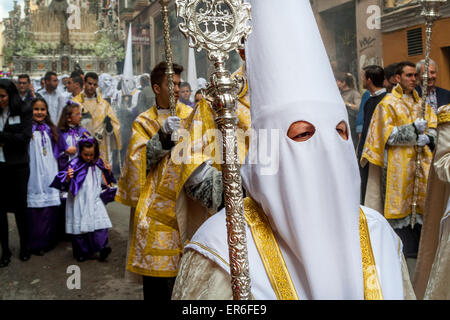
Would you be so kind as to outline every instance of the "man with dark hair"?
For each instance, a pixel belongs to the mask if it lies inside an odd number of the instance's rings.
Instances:
[[[57,89],[59,81],[56,72],[49,71],[45,74],[44,79],[45,87],[37,92],[40,95],[45,99],[47,103],[49,108],[49,112],[51,119],[53,123],[58,123],[62,110],[65,105],[66,100],[64,94]]]
[[[439,107],[446,105],[450,103],[450,91],[436,86],[436,83],[438,68],[435,62],[430,58],[429,68],[428,72],[427,101],[432,107],[436,114],[437,114]],[[419,75],[419,85],[415,88],[421,98],[422,97],[423,87],[423,77],[425,66],[425,58],[417,63],[416,69]]]
[[[39,90],[37,91],[44,89],[45,87],[45,79],[43,76],[40,80],[40,86],[41,86]]]
[[[191,107],[194,107],[195,103],[190,100],[190,97],[192,92],[191,85],[187,82],[182,82],[180,86],[180,102],[185,103],[183,104],[187,105]]]
[[[364,145],[371,120],[375,109],[385,96],[387,92],[383,85],[385,79],[384,70],[379,66],[371,65],[364,68],[362,74],[362,81],[364,89],[367,89],[370,93],[370,97],[362,108],[364,108],[363,121],[363,126],[357,151],[358,161],[361,159],[362,151]],[[368,174],[368,166],[362,168],[360,165],[361,185],[361,204],[364,204],[365,193],[366,189]]]
[[[82,106],[82,125],[98,140],[102,159],[113,166],[113,151],[121,149],[120,124],[110,104],[99,95],[97,94],[98,82],[99,77],[96,73],[90,72],[85,75],[84,90],[72,100]]]
[[[73,72],[71,73],[71,77],[76,76],[80,76],[83,80],[84,82],[85,75],[83,71],[79,65],[78,62],[75,66],[75,68]]]
[[[174,63],[174,93],[177,115],[171,117],[169,107],[169,100],[168,79],[166,75],[167,63],[161,62],[153,70],[151,74],[152,88],[155,94],[155,105],[138,116],[133,123],[131,138],[125,159],[116,197],[116,201],[131,207],[129,241],[129,249],[127,259],[127,270],[139,276],[143,276],[144,299],[161,300],[170,300],[173,284],[178,271],[182,245],[176,222],[176,186],[179,179],[178,166],[171,161],[171,151],[175,144],[171,137],[173,132],[178,130],[185,120],[193,112],[191,108],[178,102],[180,89],[180,75],[184,68]],[[145,177],[144,184],[141,178]]]
[[[430,105],[426,105],[425,114],[422,115],[422,101],[415,89],[417,78],[416,65],[407,61],[397,64],[396,79],[398,84],[378,105],[375,110],[370,125],[360,161],[362,168],[369,164],[367,186],[365,195],[364,204],[369,207],[382,212],[402,240],[404,253],[406,258],[416,258],[417,254],[425,203],[425,199],[428,176],[435,144],[436,135],[437,117]],[[417,147],[423,147],[416,211],[416,224],[412,226],[413,186],[415,181],[416,169]]]
[[[396,75],[397,67],[398,63],[393,63],[384,68],[385,78],[383,87],[384,86],[385,87],[388,93],[392,92],[393,87],[394,87],[398,84],[396,79]]]
[[[160,62],[152,71],[150,77],[152,89],[156,85],[161,86],[166,77],[167,62]],[[173,67],[175,75],[179,75],[185,70],[182,66],[175,63],[174,62]]]
[[[29,75],[25,74],[22,74],[18,76],[18,82],[17,86],[19,93],[20,96],[22,100],[23,101],[28,104],[31,104],[31,101],[35,98],[35,94],[33,93],[32,88],[31,81]]]
[[[84,86],[84,82],[82,78],[78,75],[74,75],[70,77],[69,78],[67,84],[67,91],[72,94],[71,95],[70,99],[74,99],[77,96],[82,92]]]

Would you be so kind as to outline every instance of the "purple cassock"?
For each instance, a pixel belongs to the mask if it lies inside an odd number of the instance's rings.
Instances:
[[[87,129],[83,127],[79,126],[70,127],[67,131],[61,131],[63,144],[59,145],[58,146],[59,155],[58,159],[59,169],[61,171],[65,169],[70,161],[77,157],[78,152],[74,155],[69,155],[64,152],[71,146],[78,146],[78,144],[81,139],[90,137],[91,135]]]
[[[91,136],[87,129],[78,125],[78,126],[69,127],[69,130],[61,130],[62,143],[58,144],[58,153],[59,151],[58,163],[59,171],[65,170],[67,166],[70,161],[77,157],[78,151],[75,155],[70,155],[65,152],[69,147],[73,146],[78,147],[78,144],[81,139]],[[68,239],[69,237],[65,232],[65,216],[66,200],[67,196],[66,192],[61,192],[61,206],[59,207],[59,211],[57,225],[57,236],[58,240]]]
[[[60,197],[58,191],[50,187],[53,178],[58,171],[58,166],[57,161],[59,154],[58,149],[63,143],[61,135],[57,143],[54,141],[52,132],[49,126],[45,123],[38,123],[34,122],[32,129],[32,138],[29,145],[30,165],[30,177],[28,181],[27,200],[27,219],[29,238],[29,248],[34,252],[43,250],[48,251],[56,244],[55,233],[57,216],[60,203]]]
[[[68,191],[68,195],[66,205],[66,233],[73,235],[73,253],[75,258],[88,258],[108,247],[108,230],[112,225],[101,197],[103,178],[109,184],[115,182],[114,176],[104,167],[104,163],[100,158],[94,162],[84,162],[79,155],[67,165],[74,170],[74,175],[70,182],[67,181],[67,171],[60,171],[52,183],[52,187],[56,188],[63,191]]]

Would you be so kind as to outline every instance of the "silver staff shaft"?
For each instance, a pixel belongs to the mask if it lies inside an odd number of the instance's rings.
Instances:
[[[421,15],[425,17],[426,34],[425,61],[422,82],[423,91],[422,93],[421,118],[424,119],[425,117],[428,94],[428,82],[429,76],[428,76],[430,60],[432,30],[435,19],[436,21],[439,17],[439,7],[447,2],[447,0],[421,0],[422,10]],[[424,175],[422,168],[422,159],[424,147],[418,146],[417,151],[416,160],[415,167],[416,165],[413,192],[412,211],[411,224],[411,228],[414,228],[417,218],[417,208],[419,193],[420,177]]]
[[[219,58],[215,63],[216,69],[212,77],[214,78],[214,86],[210,86],[207,91],[209,96],[215,97],[213,107],[217,114],[216,123],[222,135],[222,154],[223,164],[221,165],[225,205],[229,255],[231,281],[233,296],[234,300],[251,300],[251,289],[248,265],[248,258],[245,223],[243,200],[242,181],[240,173],[240,164],[238,154],[238,146],[236,133],[238,120],[234,111],[236,106],[236,83],[232,80],[229,72],[225,70],[225,61]]]
[[[251,300],[251,289],[248,264],[248,259],[241,176],[236,133],[237,129],[237,117],[235,113],[238,83],[225,68],[225,63],[228,58],[228,52],[242,47],[241,38],[246,39],[251,30],[247,23],[250,18],[250,5],[242,0],[176,0],[178,16],[185,21],[178,26],[182,33],[189,38],[191,47],[207,50],[208,57],[214,64],[215,70],[210,78],[210,83],[206,91],[207,95],[213,99],[212,105],[217,115],[216,123],[222,134],[222,149],[223,162],[221,166],[223,181],[228,239],[230,269],[233,298],[237,300]]]
[[[169,11],[168,7],[171,0],[160,0],[161,10],[163,22],[164,37],[165,47],[165,53],[167,66],[166,73],[168,83],[169,97],[169,104],[170,112],[171,116],[177,116],[176,107],[176,103],[174,93],[174,79],[173,56],[171,43],[170,28]],[[175,130],[172,134],[172,141],[178,141],[178,134]]]

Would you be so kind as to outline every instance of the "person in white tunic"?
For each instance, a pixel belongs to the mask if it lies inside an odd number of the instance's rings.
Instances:
[[[284,0],[282,6],[272,0],[251,0],[253,30],[246,47],[248,78],[251,96],[252,136],[249,152],[241,173],[247,196],[244,200],[249,267],[252,298],[266,300],[315,299],[349,300],[370,299],[401,299],[414,297],[399,238],[382,215],[371,209],[359,206],[359,191],[360,181],[356,157],[349,131],[348,115],[334,79],[332,71],[309,1],[305,0]],[[185,247],[180,269],[172,295],[172,299],[232,299],[225,213],[223,209],[204,223]],[[260,150],[268,150],[263,156]]]
[[[27,212],[28,217],[29,247],[32,254],[39,255],[43,255],[45,251],[50,251],[56,244],[56,225],[58,209],[61,202],[58,190],[50,187],[53,178],[58,172],[58,166],[57,162],[58,152],[58,146],[61,136],[56,127],[51,121],[49,116],[47,102],[42,98],[38,98],[32,101],[33,121],[33,135],[29,145],[30,167],[30,177],[28,183],[27,203],[28,207]]]
[[[99,253],[99,260],[104,261],[112,251],[108,243],[108,230],[112,225],[105,206],[101,198],[102,190],[102,183],[105,179],[107,186],[115,181],[114,177],[111,172],[111,166],[104,163],[100,156],[98,143],[93,136],[79,141],[79,155],[68,164],[68,170],[60,171],[53,182],[52,186],[61,190],[69,189],[66,205],[66,233],[73,235],[72,245],[74,257],[80,262],[95,258],[97,253]]]

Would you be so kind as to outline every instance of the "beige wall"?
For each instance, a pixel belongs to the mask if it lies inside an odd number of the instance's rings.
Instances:
[[[362,68],[368,65],[378,65],[383,66],[382,36],[381,29],[381,24],[379,20],[381,13],[381,0],[361,0],[356,2],[356,12],[357,46],[359,69],[362,70]],[[378,22],[376,25],[376,17],[378,17]]]

